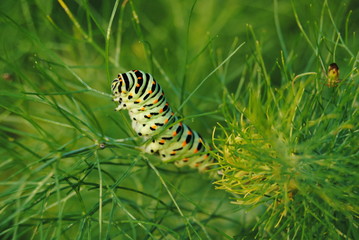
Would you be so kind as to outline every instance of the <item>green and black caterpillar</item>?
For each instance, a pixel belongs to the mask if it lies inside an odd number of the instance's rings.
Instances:
[[[132,121],[132,127],[138,135],[149,141],[144,146],[145,151],[149,153],[158,153],[163,162],[174,161],[175,165],[179,167],[184,166],[189,166],[192,168],[197,168],[201,172],[209,169],[214,160],[208,152],[209,148],[202,137],[195,131],[191,130],[190,127],[180,121],[178,117],[174,114],[165,97],[161,87],[150,74],[137,70],[133,70],[125,73],[119,74],[117,78],[113,80],[111,87],[114,98],[112,99],[119,104],[116,110],[127,109]]]

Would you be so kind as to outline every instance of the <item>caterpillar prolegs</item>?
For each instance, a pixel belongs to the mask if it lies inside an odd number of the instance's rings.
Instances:
[[[138,70],[134,70],[125,73],[119,74],[117,78],[113,80],[111,87],[114,98],[112,99],[119,104],[116,110],[127,109],[132,121],[132,127],[138,135],[149,141],[144,146],[145,151],[149,153],[158,153],[162,161],[166,162],[174,160],[175,165],[179,167],[184,166],[189,166],[192,168],[197,168],[201,172],[209,169],[214,159],[207,152],[209,149],[203,138],[195,131],[191,130],[189,126],[181,122],[178,117],[174,114],[165,97],[161,87],[150,74]]]

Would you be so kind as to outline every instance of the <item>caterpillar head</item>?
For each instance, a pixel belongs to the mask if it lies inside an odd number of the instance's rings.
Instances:
[[[111,85],[111,89],[113,96],[113,101],[119,103],[118,107],[114,110],[118,111],[124,108],[122,101],[121,92],[121,83],[120,74],[119,77],[113,80]]]

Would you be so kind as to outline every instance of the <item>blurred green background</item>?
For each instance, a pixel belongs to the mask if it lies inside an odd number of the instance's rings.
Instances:
[[[115,105],[111,102],[110,83],[117,73],[135,69],[150,72],[162,86],[170,103],[179,115],[188,117],[187,122],[207,139],[211,139],[214,127],[228,120],[219,111],[225,95],[236,94],[246,99],[246,85],[257,80],[258,65],[265,65],[274,88],[291,81],[295,75],[307,72],[317,72],[324,81],[327,64],[337,61],[344,79],[355,73],[358,62],[359,3],[353,0],[335,1],[275,1],[219,0],[149,1],[31,0],[23,1],[1,0],[0,5],[0,68],[1,72],[0,107],[1,158],[0,169],[0,239],[15,239],[194,239],[252,239],[259,231],[248,231],[254,228],[256,219],[264,210],[260,207],[247,207],[231,204],[231,195],[215,189],[208,178],[188,169],[178,169],[136,149],[142,142],[132,131],[126,112],[114,112]],[[259,59],[258,50],[263,58]]]

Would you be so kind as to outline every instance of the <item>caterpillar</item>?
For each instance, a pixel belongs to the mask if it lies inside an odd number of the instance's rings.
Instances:
[[[144,147],[145,152],[153,154],[158,154],[162,161],[166,162],[173,161],[177,167],[188,166],[192,168],[197,168],[201,172],[209,170],[214,160],[207,151],[209,148],[202,137],[179,119],[173,112],[166,99],[162,88],[150,74],[139,70],[133,70],[125,73],[121,73],[112,81],[111,88],[113,95],[113,101],[117,103],[116,111],[127,109],[132,122],[132,127],[137,134],[146,140]]]

